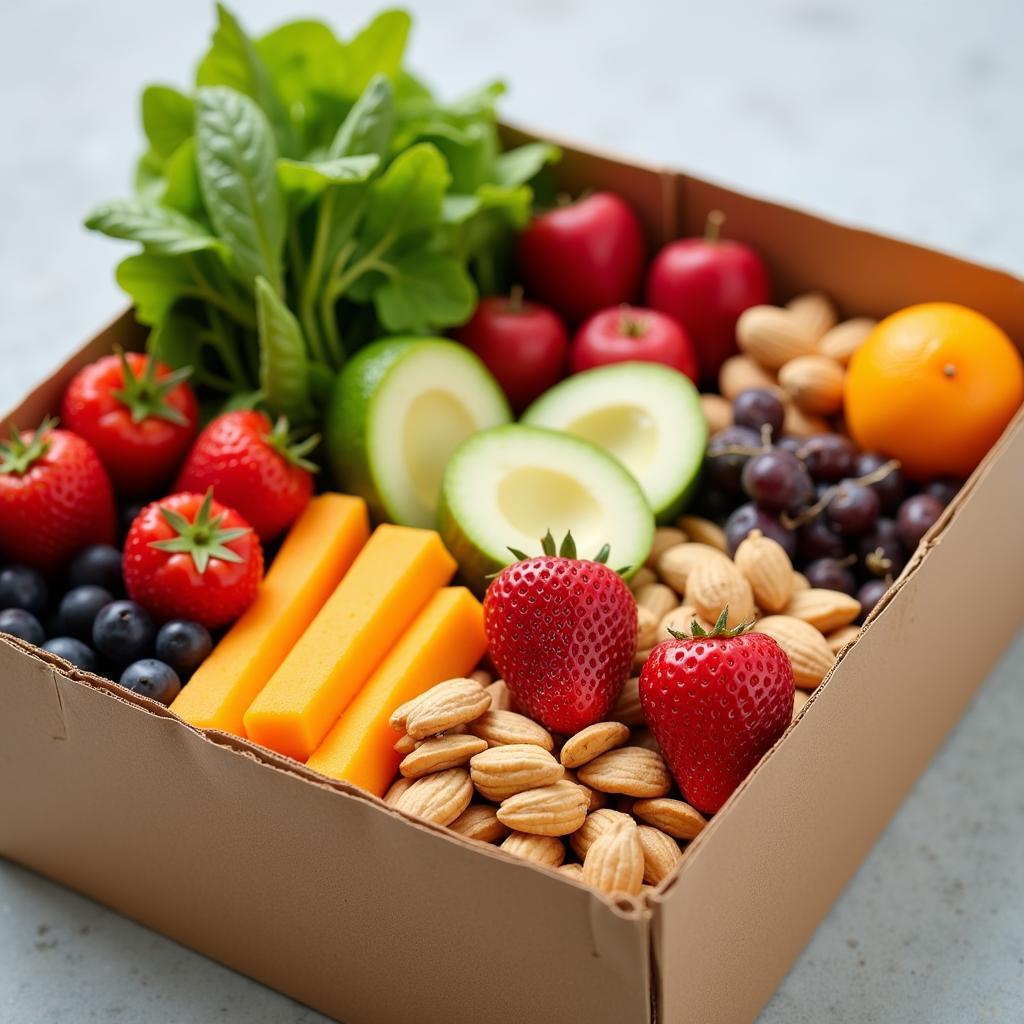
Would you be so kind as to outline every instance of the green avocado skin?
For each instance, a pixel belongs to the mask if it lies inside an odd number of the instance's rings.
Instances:
[[[374,395],[382,382],[393,368],[421,339],[388,339],[374,342],[362,349],[348,362],[335,379],[330,395],[324,424],[326,460],[334,485],[344,493],[360,496],[366,501],[372,517],[378,523],[392,518],[378,490],[370,461],[366,434]]]

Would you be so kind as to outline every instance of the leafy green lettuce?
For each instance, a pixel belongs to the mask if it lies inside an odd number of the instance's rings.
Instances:
[[[432,334],[462,323],[473,313],[478,293],[506,287],[509,246],[530,215],[534,181],[558,155],[554,147],[537,143],[501,152],[494,107],[504,88],[495,82],[446,105],[402,65],[411,19],[403,10],[384,11],[346,42],[319,20],[290,21],[259,39],[251,39],[228,8],[218,4],[218,24],[189,95],[167,85],[149,85],[142,94],[142,122],[148,146],[137,167],[135,197],[103,204],[86,219],[87,227],[142,245],[118,267],[117,280],[134,302],[139,321],[152,327],[150,347],[171,365],[191,364],[200,383],[242,402],[259,402],[302,423],[313,420],[327,381],[354,348],[383,333]]]

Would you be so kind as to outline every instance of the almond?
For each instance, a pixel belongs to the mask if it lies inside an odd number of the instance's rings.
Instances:
[[[730,401],[718,394],[700,394],[700,402],[709,435],[724,429],[733,423],[732,407]]]
[[[720,368],[718,380],[720,394],[731,403],[743,391],[755,389],[767,390],[781,397],[781,392],[773,375],[747,355],[734,355],[725,360]],[[731,407],[730,403],[730,423],[732,422]]]
[[[644,665],[654,649],[653,645],[645,648],[638,648],[634,655],[631,669],[634,674],[639,675],[643,669]]]
[[[697,566],[711,559],[718,559],[728,562],[728,557],[712,545],[693,542],[673,546],[662,553],[658,561],[657,569],[661,579],[679,594],[684,594],[689,576]]]
[[[486,804],[472,804],[448,826],[453,831],[467,838],[487,843],[496,843],[509,834],[510,829],[499,820],[495,808]]]
[[[568,768],[575,768],[614,748],[621,746],[630,740],[630,729],[620,722],[606,721],[596,723],[585,728],[565,741],[560,754],[561,763]]]
[[[674,527],[657,527],[654,534],[653,542],[645,563],[648,568],[656,569],[661,553],[671,547],[686,542],[687,538],[684,532]]]
[[[508,710],[489,710],[470,723],[470,732],[486,740],[491,747],[509,744],[532,744],[549,751],[553,749],[554,742],[550,733],[540,725],[524,715]]]
[[[794,593],[785,608],[785,614],[806,622],[817,629],[821,633],[829,633],[854,621],[860,613],[861,605],[856,599],[843,592],[819,588],[811,588]]]
[[[483,687],[487,687],[495,680],[490,672],[482,669],[478,669],[470,673],[468,677],[479,683]]]
[[[697,810],[682,800],[663,798],[637,800],[633,806],[633,813],[644,822],[657,828],[676,839],[690,840],[696,837],[707,824],[707,819]]]
[[[838,655],[840,651],[859,637],[861,631],[860,627],[853,625],[847,625],[829,633],[826,637],[826,642],[834,654]]]
[[[616,824],[597,839],[587,852],[581,877],[583,882],[609,895],[624,894],[634,896],[641,892],[644,873],[644,853],[635,823],[628,819]]]
[[[637,633],[636,642],[638,650],[650,650],[656,644],[660,619],[648,608],[638,604],[637,609]]]
[[[685,594],[686,603],[693,605],[704,619],[713,623],[724,610],[728,609],[727,624],[731,628],[748,621],[754,616],[754,598],[750,582],[732,563],[723,557],[719,559],[708,559],[697,566],[688,576]]]
[[[569,837],[569,844],[573,851],[580,860],[584,860],[588,851],[595,841],[607,830],[621,821],[630,821],[628,814],[615,810],[605,808],[589,814],[580,828]]]
[[[462,768],[453,768],[421,777],[414,781],[397,799],[394,804],[396,808],[416,817],[441,825],[450,825],[469,805],[473,796],[473,785],[468,772]]]
[[[757,624],[757,631],[772,636],[790,658],[797,687],[811,689],[819,685],[831,668],[835,659],[824,638],[817,629],[800,619],[787,615],[773,615],[760,620]]]
[[[802,572],[794,571],[793,576],[793,591],[810,589],[810,583],[806,576]]]
[[[659,744],[648,728],[640,728],[632,731],[631,745],[644,748],[656,752],[661,756],[661,752]]]
[[[399,767],[401,774],[408,778],[418,778],[431,773],[461,766],[467,763],[471,757],[487,748],[486,741],[474,736],[462,734],[457,734],[431,738],[419,743],[417,747],[404,758]]]
[[[658,578],[654,570],[647,566],[641,566],[636,571],[628,582],[629,587],[634,594],[645,585],[656,583],[658,582]]]
[[[719,525],[708,519],[702,517],[690,515],[684,515],[677,520],[678,527],[694,542],[705,544],[725,553],[728,548],[725,532]]]
[[[403,734],[393,746],[394,751],[404,756],[414,750],[420,741],[417,740],[407,734]]]
[[[414,780],[401,777],[394,781],[385,794],[383,798],[384,802],[390,805],[395,805],[401,796],[412,784]]]
[[[830,432],[830,427],[827,421],[818,416],[807,414],[797,407],[791,400],[785,403],[785,411],[782,434],[800,437],[809,437],[817,434]]]
[[[560,839],[548,836],[540,836],[516,832],[512,832],[501,844],[501,849],[514,856],[553,868],[560,867],[565,856],[565,847]]]
[[[482,715],[490,705],[490,698],[477,681],[467,678],[451,679],[433,687],[420,696],[406,712],[404,724],[407,733],[414,738],[421,739],[442,733],[456,726],[470,722]]]
[[[845,367],[848,364],[854,353],[866,339],[878,322],[870,318],[855,318],[839,324],[829,330],[818,340],[817,347],[819,354],[832,358]]]
[[[574,783],[587,795],[588,804],[587,808],[588,814],[604,807],[606,803],[606,795],[587,786],[580,782],[574,771],[567,768],[565,771],[565,778]]]
[[[793,569],[791,561],[784,548],[775,540],[765,536],[761,531],[754,529],[738,546],[735,556],[735,565],[750,583],[755,600],[760,608],[769,612],[780,612],[789,601],[793,590]]]
[[[576,863],[562,864],[557,870],[562,873],[578,882],[582,882],[582,864]]]
[[[621,794],[632,797],[653,797],[664,796],[671,788],[672,780],[664,761],[658,753],[641,747],[629,746],[608,751],[583,765],[577,771],[578,776],[584,784],[606,793]]]
[[[470,762],[470,772],[472,780],[478,790],[485,798],[499,802],[519,792],[551,784],[562,779],[564,775],[564,768],[549,752],[534,744],[507,744],[493,747],[473,756]]]
[[[643,724],[644,720],[639,697],[639,678],[634,676],[628,679],[619,697],[608,716],[609,720],[622,723],[628,726],[634,726]]]
[[[795,719],[809,699],[811,694],[797,688],[794,692],[794,697],[793,718]]]
[[[836,325],[838,317],[835,307],[829,298],[821,292],[813,292],[797,296],[786,303],[786,309],[805,325],[808,331],[816,341],[820,340],[826,333]]]
[[[845,369],[836,361],[821,355],[807,355],[792,360],[779,370],[779,383],[796,405],[804,412],[813,415],[831,415],[842,409]]]
[[[651,583],[635,590],[634,594],[638,606],[647,608],[654,616],[658,622],[679,604],[678,598],[672,588],[662,583]]]
[[[648,825],[640,825],[637,829],[644,857],[644,867],[643,882],[653,885],[657,885],[672,873],[682,857],[682,853],[677,842],[663,831]]]
[[[500,821],[514,830],[535,835],[562,836],[575,832],[586,819],[589,799],[580,786],[572,782],[564,780],[550,785],[523,791],[505,799],[497,810],[497,816]]]
[[[513,700],[511,694],[504,680],[496,679],[485,687],[485,691],[491,698],[490,711],[510,711],[513,707]]]
[[[817,339],[812,328],[805,320],[788,310],[772,306],[763,305],[749,308],[740,315],[736,327],[737,342],[741,350],[768,371],[776,371],[794,358],[814,353]]]

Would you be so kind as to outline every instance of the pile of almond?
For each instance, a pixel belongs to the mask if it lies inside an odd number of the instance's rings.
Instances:
[[[596,723],[569,737],[559,737],[515,710],[506,685],[479,671],[473,677],[445,681],[393,712],[389,723],[402,734],[394,747],[404,755],[399,776],[383,799],[404,812],[448,828],[469,839],[499,845],[505,852],[558,870],[609,895],[635,896],[667,879],[681,859],[684,844],[699,835],[707,819],[673,793],[673,778],[643,722],[636,677],[628,682],[608,721]]]
[[[755,530],[738,546],[734,560],[729,558],[724,531],[715,523],[696,516],[683,516],[675,527],[659,527],[646,565],[637,572],[630,584],[638,604],[638,650],[633,670],[638,672],[655,645],[670,637],[669,629],[688,633],[694,620],[708,631],[727,605],[729,626],[756,619],[756,630],[774,638],[790,657],[796,684],[794,716],[830,670],[840,650],[860,634],[854,623],[862,608],[857,600],[843,592],[810,587],[805,577],[795,569],[781,544]]]
[[[765,305],[751,307],[741,315],[737,324],[737,340],[742,353],[725,360],[719,373],[719,395],[702,395],[702,402],[710,431],[717,432],[732,423],[731,400],[746,389],[759,388],[771,390],[784,401],[786,412],[782,433],[802,437],[831,430],[824,418],[841,412],[846,368],[853,354],[876,324],[871,318],[855,318],[840,323],[833,303],[822,293],[808,293],[793,299],[784,308]]]

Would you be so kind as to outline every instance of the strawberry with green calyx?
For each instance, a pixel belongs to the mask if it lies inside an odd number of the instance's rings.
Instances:
[[[46,419],[34,432],[23,432],[12,426],[10,439],[0,442],[0,555],[46,572],[58,570],[77,552],[90,544],[110,544],[115,538],[116,522],[113,496],[109,478],[95,449],[84,439],[69,431],[57,429],[56,420]]]
[[[772,637],[753,631],[753,621],[727,629],[727,607],[709,632],[693,621],[690,634],[670,630],[673,638],[656,645],[642,668],[639,686],[643,714],[686,801],[706,813],[715,813],[786,729],[793,715],[794,677],[788,656]]]
[[[177,490],[203,492],[212,486],[216,499],[238,511],[252,526],[263,541],[271,540],[286,530],[303,511],[313,493],[313,474],[317,468],[307,457],[319,442],[318,434],[299,441],[290,433],[287,421],[282,416],[273,426],[265,413],[255,410],[235,410],[218,416],[201,433],[181,469],[176,485]]]
[[[500,571],[488,587],[484,602],[485,626],[491,658],[521,709],[550,729],[568,735],[605,718],[627,681],[636,649],[637,611],[634,597],[620,575],[604,564],[610,553],[606,544],[593,560],[579,559],[570,533],[557,550],[549,530],[542,542],[543,555],[532,557],[513,549],[517,562]]]
[[[124,544],[124,577],[129,596],[159,619],[187,619],[213,629],[227,624],[243,613],[255,597],[263,572],[263,550],[251,526],[235,511],[216,502],[210,489],[204,494],[180,493],[146,506],[133,522]]]
[[[168,482],[197,433],[199,416],[197,398],[187,382],[191,372],[189,368],[174,370],[145,354],[119,351],[83,368],[71,381],[62,401],[62,417],[68,428],[84,437],[95,447],[119,493],[136,494],[150,492]]]

